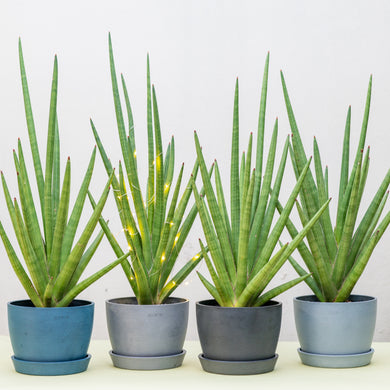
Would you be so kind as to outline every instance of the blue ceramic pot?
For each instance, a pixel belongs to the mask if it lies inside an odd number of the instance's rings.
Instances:
[[[301,347],[298,352],[303,363],[311,366],[333,368],[360,367],[370,363],[374,351],[371,347],[375,328],[377,305],[377,298],[363,295],[351,295],[347,302],[321,302],[313,295],[294,297],[294,313],[297,332]]]
[[[15,354],[14,359],[33,362],[62,362],[82,359],[86,359],[92,331],[94,311],[94,303],[82,300],[75,300],[67,307],[55,308],[35,308],[30,300],[21,300],[8,303],[8,320],[11,343]]]

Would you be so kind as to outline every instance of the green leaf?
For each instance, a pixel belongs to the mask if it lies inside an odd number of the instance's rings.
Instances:
[[[209,218],[207,209],[197,190],[194,181],[193,184],[193,191],[204,233],[210,253],[221,283],[221,288],[223,287],[227,291],[224,297],[220,297],[225,301],[232,301],[234,296],[233,289],[231,282],[223,256],[216,234],[210,223],[210,218]]]
[[[167,260],[166,256],[170,253],[172,248],[167,248],[167,244],[169,236],[170,230],[174,223],[173,220],[178,198],[184,169],[184,164],[183,164],[180,171],[179,176],[177,180],[174,192],[171,202],[166,221],[165,221],[161,235],[161,240],[160,238],[159,244],[150,274],[150,282],[151,288],[154,294],[156,294],[161,274],[161,268],[163,263]]]
[[[19,37],[19,57],[21,78],[26,119],[28,131],[33,162],[36,179],[37,183],[42,214],[42,219],[45,220],[44,213],[44,180],[43,173],[37,140],[36,138],[36,134],[29,92],[22,50],[21,41]]]
[[[362,154],[361,152],[360,158],[355,176],[350,199],[342,232],[341,238],[337,255],[334,263],[332,279],[333,279],[337,287],[341,285],[347,261],[347,257],[349,252],[354,228],[358,211],[358,206],[359,198],[358,200],[361,172]]]
[[[104,232],[102,229],[84,253],[74,273],[70,282],[69,283],[69,289],[72,289],[77,283],[82,274],[92,258],[101,242],[103,237],[104,237]]]
[[[328,257],[332,262],[335,258],[338,250],[334,234],[330,217],[329,209],[328,208],[320,219],[320,221],[324,234],[326,247],[328,255]],[[326,186],[322,168],[320,154],[316,138],[314,138],[313,146],[314,154],[315,169],[318,192],[318,197],[321,204],[323,204],[328,198]]]
[[[200,253],[198,253],[189,260],[172,278],[164,287],[161,291],[158,302],[163,303],[167,297],[169,297],[175,290],[186,278],[199,263],[203,259],[203,255]]]
[[[52,186],[53,186],[52,190],[53,204],[53,224],[55,222],[57,215],[59,205],[60,191],[60,143],[58,125],[58,121],[56,117],[55,130],[54,146],[53,155],[53,181]]]
[[[215,172],[215,185],[217,193],[218,207],[219,205],[221,215],[222,215],[225,226],[226,229],[229,237],[229,241],[232,245],[233,238],[232,240],[232,232],[231,228],[224,195],[223,190],[221,178],[218,166],[217,161],[214,162]]]
[[[116,239],[110,230],[107,223],[102,216],[99,219],[99,223],[116,255],[119,259],[124,253],[121,248]],[[128,261],[124,260],[121,265],[128,280],[135,295],[138,296],[138,290],[136,282],[134,273]],[[96,207],[96,203],[91,195],[88,191],[88,196],[92,206],[94,208]]]
[[[344,134],[343,148],[341,168],[340,174],[339,195],[338,199],[337,220],[335,234],[336,234],[336,238],[341,236],[341,232],[342,212],[341,208],[342,206],[342,202],[347,186],[349,179],[348,180],[349,168],[349,160],[350,138],[351,116],[351,106],[349,106],[347,116]]]
[[[199,162],[201,174],[207,201],[209,206],[210,212],[220,244],[221,249],[229,276],[230,280],[234,280],[235,270],[235,263],[234,259],[233,248],[230,246],[228,234],[224,226],[223,220],[219,210],[218,204],[212,186],[204,160],[198,137],[196,133],[194,133],[195,137],[195,142],[198,160]],[[208,245],[210,249],[210,244],[208,241]],[[234,231],[232,235],[234,239]]]
[[[258,123],[257,144],[256,149],[256,160],[255,171],[256,179],[254,187],[254,194],[253,196],[256,201],[259,197],[262,177],[263,154],[264,142],[265,119],[266,109],[267,94],[268,82],[269,55],[269,52],[268,52],[265,63],[263,79],[261,94],[259,114]],[[253,220],[258,202],[254,201],[252,205],[252,220]]]
[[[42,236],[41,233],[33,198],[24,158],[23,152],[20,140],[18,140],[18,162],[19,168],[18,183],[20,200],[23,214],[28,234],[33,247],[38,259],[44,268],[46,265],[46,254]],[[8,193],[7,195],[8,199],[6,204],[13,204]]]
[[[162,141],[161,137],[160,124],[156,96],[154,86],[152,86],[152,96],[154,120],[154,127],[155,145],[156,155],[155,159],[156,179],[155,202],[155,206],[153,223],[152,234],[152,250],[154,255],[156,253],[164,219],[164,173]]]
[[[69,305],[75,297],[92,284],[126,259],[130,255],[127,253],[110,264],[95,273],[74,287],[69,291],[67,293],[56,306],[59,307],[65,307]]]
[[[306,173],[307,174],[311,160],[310,158],[306,164],[297,182],[292,191],[284,209],[271,232],[267,241],[265,245],[262,249],[254,264],[253,270],[251,274],[251,278],[259,272],[262,267],[263,267],[270,257],[279,240],[281,234],[293,207],[295,200],[305,178]]]
[[[249,264],[251,269],[252,269],[255,263],[256,252],[258,247],[260,233],[263,225],[263,220],[266,210],[268,202],[270,191],[274,165],[277,141],[278,129],[278,122],[276,119],[275,123],[270,146],[265,173],[261,190],[250,234],[248,253]]]
[[[111,36],[109,34],[109,52],[111,76],[113,94],[118,130],[122,152],[129,182],[136,213],[139,225],[139,230],[141,235],[143,252],[146,266],[150,267],[152,263],[152,250],[150,233],[148,229],[148,224],[145,207],[140,188],[137,171],[135,165],[135,159],[133,154],[129,153],[121,105],[118,88],[111,40]]]
[[[8,238],[1,222],[0,223],[0,234],[9,259],[12,266],[16,274],[27,294],[33,303],[37,307],[42,307],[43,305],[41,298],[35,288],[33,284],[25,271],[16,254]]]
[[[197,272],[198,275],[201,281],[206,288],[209,292],[212,297],[217,301],[220,306],[224,306],[224,305],[223,301],[218,292],[216,288],[199,272]]]
[[[306,274],[306,275],[300,277],[282,284],[270,290],[266,293],[260,296],[256,301],[253,306],[257,307],[263,305],[269,301],[273,298],[279,295],[303,281],[308,279],[307,278],[311,275],[310,274]]]
[[[234,258],[237,258],[238,248],[239,227],[240,213],[240,204],[239,181],[239,96],[238,77],[236,80],[234,101],[233,120],[232,145],[231,154],[231,171],[230,184],[231,214],[232,234],[233,242],[232,249],[233,247]]]
[[[29,238],[22,216],[21,212],[16,199],[14,199],[14,206],[16,221],[18,228],[15,232],[19,235],[20,248],[22,252],[25,261],[35,287],[40,297],[44,297],[43,296],[48,279],[45,270],[42,266],[41,262],[38,261]]]
[[[147,215],[148,221],[149,231],[152,231],[153,224],[154,210],[155,179],[155,167],[154,144],[153,128],[152,109],[151,84],[150,77],[150,72],[149,53],[147,56],[147,123],[148,145],[148,171],[147,194]]]
[[[52,251],[53,239],[53,224],[54,226],[53,217],[53,199],[52,194],[53,172],[54,157],[56,125],[57,99],[58,75],[58,69],[57,58],[55,55],[54,63],[52,84],[51,93],[49,119],[46,154],[45,180],[44,183],[44,228],[45,234],[46,250],[48,257],[48,262],[50,265],[50,255]]]
[[[312,276],[312,275],[307,273],[291,255],[288,259],[290,263],[298,274],[303,277],[304,276],[308,275],[309,277],[305,279],[305,281],[308,286],[313,292],[316,296],[320,302],[324,302],[325,298],[320,288]]]
[[[247,258],[248,260],[248,248],[250,229],[251,210],[255,179],[255,175],[253,171],[248,190],[244,192],[245,196],[243,206],[244,206],[241,210],[240,228],[239,239],[238,255],[237,264],[237,276],[235,290],[236,295],[239,296],[244,289],[247,283],[248,275],[247,273],[248,269]]]
[[[65,229],[66,227],[69,207],[70,191],[70,179],[71,175],[70,164],[70,160],[68,157],[61,194],[57,216],[55,223],[53,238],[53,243],[52,252],[50,257],[51,261],[50,261],[48,270],[49,276],[54,278],[58,273],[60,269],[61,263],[61,252]]]
[[[96,206],[92,214],[74,247],[62,268],[55,282],[53,293],[52,301],[55,305],[62,299],[66,292],[66,289],[80,261],[82,255],[101,215],[102,210],[107,199],[109,193],[112,177],[110,177]]]
[[[66,261],[71,251],[72,246],[81,215],[84,205],[90,181],[92,176],[94,165],[96,153],[96,146],[93,150],[84,178],[77,197],[73,208],[64,232],[61,249],[61,258],[60,263],[62,267]]]

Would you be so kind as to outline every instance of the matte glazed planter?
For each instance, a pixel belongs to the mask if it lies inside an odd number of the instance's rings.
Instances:
[[[294,297],[294,311],[296,327],[301,347],[298,351],[304,364],[321,367],[332,367],[337,368],[362,366],[370,363],[373,352],[371,346],[375,328],[377,304],[377,298],[361,295],[351,295],[348,302],[319,302],[314,295]]]
[[[35,308],[30,300],[21,300],[8,303],[8,321],[10,337],[14,353],[12,359],[17,372],[34,375],[64,375],[78,373],[86,370],[91,356],[87,353],[91,337],[94,312],[94,303],[82,300],[75,300],[67,307],[55,308]]]
[[[138,305],[135,297],[110,299],[106,301],[106,310],[108,330],[112,347],[110,353],[114,366],[126,369],[151,370],[164,369],[177,367],[182,364],[185,353],[183,346],[186,334],[188,321],[188,310],[189,304],[188,300],[180,298],[168,298],[166,303],[158,305]]]
[[[199,356],[202,366],[205,371],[222,374],[257,374],[272,371],[276,363],[277,358],[276,351],[280,331],[282,310],[282,304],[273,300],[260,307],[220,307],[214,299],[196,302],[196,312],[198,332],[203,353]]]

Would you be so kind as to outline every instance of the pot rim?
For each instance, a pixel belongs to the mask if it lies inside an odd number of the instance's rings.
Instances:
[[[7,307],[15,307],[22,308],[25,310],[59,310],[68,309],[75,310],[87,307],[94,307],[94,302],[88,300],[80,299],[75,299],[71,302],[73,303],[77,303],[76,305],[61,307],[35,307],[30,299],[19,299],[21,300],[16,300],[8,302],[7,303]]]
[[[282,302],[273,300],[271,300],[267,302],[268,304],[264,306],[252,307],[228,307],[216,305],[212,305],[208,303],[215,302],[217,301],[214,299],[207,299],[205,300],[197,301],[195,306],[204,307],[208,307],[213,308],[219,310],[233,310],[231,309],[238,310],[255,310],[255,309],[259,310],[271,307],[280,307],[282,306]]]
[[[119,302],[117,301],[128,299],[136,299],[136,297],[134,296],[130,296],[128,297],[121,297],[108,299],[106,300],[106,304],[114,305],[118,305],[119,306],[124,305],[138,307],[161,307],[169,305],[169,306],[176,305],[184,304],[189,302],[189,299],[185,298],[175,297],[169,297],[166,299],[172,299],[175,301],[173,302],[169,302],[158,304],[141,305],[137,303],[135,304],[130,303],[126,302]]]
[[[301,302],[305,302],[305,304],[311,304],[316,305],[320,304],[323,305],[327,304],[330,305],[357,304],[364,304],[368,302],[375,301],[377,301],[377,298],[373,296],[361,294],[351,294],[350,297],[358,297],[363,298],[363,299],[355,301],[343,302],[323,302],[316,300],[310,300],[306,298],[315,298],[317,297],[313,294],[309,294],[307,295],[303,295],[296,297],[293,298],[293,301]]]

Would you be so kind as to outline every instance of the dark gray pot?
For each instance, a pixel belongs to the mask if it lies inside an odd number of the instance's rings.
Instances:
[[[264,371],[259,367],[257,372],[240,372],[244,374],[266,372],[272,370],[275,364],[277,355],[275,353],[280,331],[282,308],[282,303],[271,301],[262,307],[220,307],[215,300],[204,300],[196,303],[196,312],[198,332],[203,353],[201,359],[212,361],[225,361],[230,363],[237,362],[236,367],[242,366],[242,362],[273,360],[273,366]]]
[[[376,319],[377,299],[373,297],[360,295],[351,295],[349,302],[319,302],[314,295],[294,297],[294,311],[296,327],[301,347],[301,357],[307,358],[305,364],[327,367],[352,367],[369,363],[372,353],[370,354]],[[321,360],[318,356],[313,356],[315,364],[310,364],[310,355],[324,355],[324,365],[322,365]],[[333,361],[340,361],[334,364],[328,362],[333,355]],[[339,359],[342,354],[346,359]],[[367,357],[362,360],[362,355]]]
[[[135,297],[109,299],[106,303],[106,310],[108,330],[112,348],[111,356],[115,365],[120,368],[135,369],[160,369],[171,368],[179,366],[183,360],[185,352],[183,348],[188,322],[188,300],[180,298],[168,298],[165,304],[155,305],[138,305]]]

